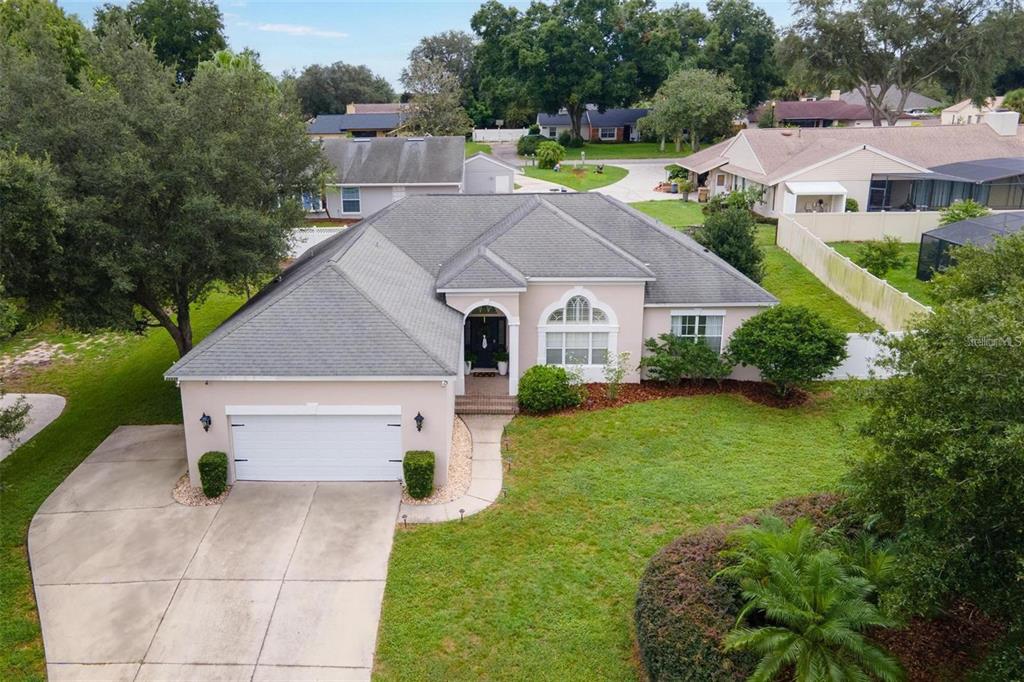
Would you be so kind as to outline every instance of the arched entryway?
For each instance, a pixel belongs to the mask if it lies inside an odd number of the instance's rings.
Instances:
[[[518,320],[510,320],[505,311],[496,305],[482,304],[474,307],[466,315],[464,324],[463,347],[464,394],[469,395],[515,395],[517,391],[518,367]]]

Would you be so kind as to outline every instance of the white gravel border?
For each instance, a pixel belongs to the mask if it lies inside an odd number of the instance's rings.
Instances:
[[[230,492],[232,486],[227,486],[223,493],[215,498],[207,498],[201,488],[192,487],[188,473],[186,471],[177,482],[172,492],[173,499],[178,503],[184,506],[195,507],[214,506],[222,504]]]
[[[442,504],[454,500],[464,495],[469,489],[472,478],[472,455],[473,449],[472,438],[468,428],[461,418],[456,415],[453,426],[452,443],[448,469],[448,481],[440,487],[436,488],[430,496],[420,499],[415,499],[408,495],[407,491],[403,484],[402,497],[402,504],[415,505]]]

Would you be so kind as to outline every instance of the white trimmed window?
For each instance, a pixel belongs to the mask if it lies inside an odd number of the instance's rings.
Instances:
[[[722,347],[722,338],[724,315],[720,314],[705,314],[673,313],[671,317],[671,332],[675,335],[687,339],[704,342],[717,353],[721,353]]]
[[[342,209],[342,213],[361,213],[361,196],[359,187],[344,187],[341,189]]]
[[[305,212],[310,213],[319,212],[323,210],[323,205],[322,198],[319,192],[302,192],[300,195],[300,202]]]
[[[557,309],[550,313],[546,321],[545,344],[545,363],[553,365],[606,365],[609,353],[609,339],[611,329],[608,316],[604,310],[594,307],[585,296],[577,295],[569,298],[564,307]]]
[[[616,128],[612,127],[613,128],[599,128],[599,138],[602,140],[610,140],[614,141],[616,138]]]

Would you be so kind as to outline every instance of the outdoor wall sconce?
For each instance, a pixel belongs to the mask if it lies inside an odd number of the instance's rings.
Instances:
[[[212,424],[212,419],[209,415],[204,412],[199,420],[203,427],[204,431],[208,432]]]
[[[419,411],[414,419],[416,425],[417,431],[422,431],[423,423],[425,419]]]

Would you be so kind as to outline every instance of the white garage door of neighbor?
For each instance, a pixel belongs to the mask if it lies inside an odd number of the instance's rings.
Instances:
[[[402,476],[401,453],[401,416],[397,414],[382,415],[378,414],[235,414],[230,417],[236,478],[240,480],[295,481],[361,481],[400,480]]]

